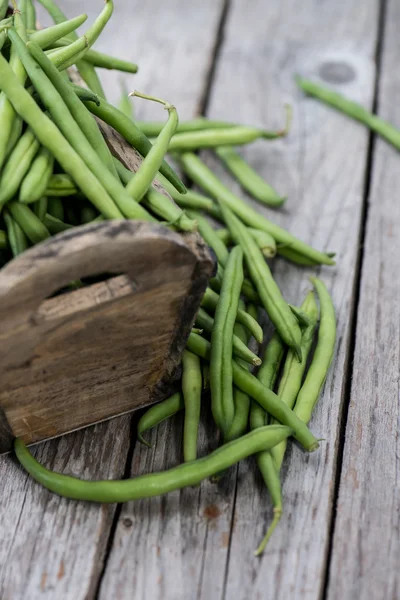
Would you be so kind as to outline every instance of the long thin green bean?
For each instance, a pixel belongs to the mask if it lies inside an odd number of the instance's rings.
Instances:
[[[45,195],[38,200],[38,201],[34,203],[32,207],[34,214],[38,217],[40,221],[44,223],[47,212],[48,204],[48,199]],[[50,233],[52,232],[47,228],[45,224],[46,229],[48,229]]]
[[[15,196],[23,179],[27,173],[40,147],[40,143],[31,128],[28,128],[18,141],[14,149],[8,158],[3,168],[0,180],[0,208]]]
[[[198,224],[196,220],[192,219],[180,208],[166,196],[152,188],[148,190],[143,203],[147,208],[167,222],[167,224],[174,226],[177,230],[184,231],[197,231],[198,227]]]
[[[14,257],[18,256],[28,248],[29,244],[28,240],[25,234],[17,222],[13,218],[10,214],[8,210],[5,210],[3,215],[7,231],[8,242]]]
[[[74,18],[47,28],[39,30],[29,34],[29,40],[34,42],[39,45],[43,49],[45,49],[61,38],[73,32],[87,20],[87,14],[83,14]]]
[[[204,240],[213,250],[221,266],[226,266],[229,257],[229,253],[224,243],[220,239],[216,231],[207,220],[202,215],[197,212],[188,210],[187,213],[190,217],[198,222],[198,227],[200,235],[202,236]]]
[[[238,123],[235,123],[224,121],[211,120],[204,117],[199,117],[199,118],[187,121],[180,121],[177,129],[177,133],[199,131],[206,129],[226,129],[232,127],[236,127]],[[153,137],[158,136],[164,123],[160,121],[136,121],[137,126],[141,129],[146,136]]]
[[[42,147],[34,158],[29,170],[26,175],[21,184],[19,192],[19,201],[27,204],[36,202],[45,195],[48,183],[52,174],[54,163],[54,157],[47,148]]]
[[[0,18],[1,20],[4,19],[8,9],[8,0],[0,0]]]
[[[14,449],[17,457],[24,469],[40,484],[51,491],[59,495],[73,499],[105,503],[123,502],[161,495],[184,487],[198,485],[205,479],[235,464],[246,457],[271,447],[292,433],[290,428],[278,425],[262,427],[238,439],[223,445],[207,456],[178,466],[163,472],[142,475],[133,479],[119,480],[87,481],[48,470],[35,459],[21,439],[17,438],[14,444]]]
[[[31,210],[28,206],[18,202],[11,202],[7,205],[12,216],[21,228],[29,240],[34,244],[39,243],[50,237],[50,233],[45,226],[35,214]]]
[[[141,417],[137,425],[137,436],[139,441],[151,448],[151,444],[144,439],[143,434],[147,431],[158,425],[162,422],[176,414],[180,411],[184,409],[184,400],[181,392],[177,392],[170,397],[150,407]]]
[[[276,252],[276,243],[273,237],[269,234],[261,230],[248,227],[248,230],[256,242],[263,254],[267,258],[271,258],[275,256]],[[216,230],[216,234],[227,247],[232,243],[232,237],[228,229],[223,228]]]
[[[200,359],[194,354],[185,349],[182,356],[182,392],[184,400],[185,415],[184,418],[183,444],[184,462],[194,461],[197,457],[197,445],[201,406],[202,382],[202,375]]]
[[[225,437],[225,441],[229,441],[237,438],[245,434],[247,429],[250,409],[250,397],[244,392],[235,387],[233,389],[234,417],[230,428]],[[248,340],[245,328],[241,325],[235,322],[234,329],[234,335],[245,344]],[[241,361],[240,365],[244,368],[250,369],[249,365]],[[244,310],[244,303],[240,300],[240,305],[242,306],[242,310]]]
[[[96,67],[111,70],[117,70],[123,72],[134,74],[138,72],[138,65],[129,61],[123,60],[95,50],[90,49],[85,51],[84,57],[85,61]],[[67,38],[62,39],[58,39],[53,43],[54,48],[60,48],[71,45],[71,41]]]

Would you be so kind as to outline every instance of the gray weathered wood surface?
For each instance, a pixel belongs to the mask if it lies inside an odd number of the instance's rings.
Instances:
[[[293,127],[288,139],[246,147],[245,157],[290,200],[281,212],[264,212],[315,247],[338,252],[338,266],[319,271],[333,294],[338,316],[338,342],[335,360],[310,427],[325,440],[319,452],[308,456],[292,445],[284,464],[285,515],[262,559],[251,556],[271,516],[270,501],[251,460],[241,464],[216,485],[206,481],[200,487],[116,508],[64,501],[31,483],[9,457],[1,460],[2,491],[0,495],[0,599],[18,598],[185,599],[199,598],[280,599],[398,598],[399,594],[399,408],[398,399],[399,329],[397,234],[400,215],[396,207],[399,155],[383,142],[371,140],[364,128],[301,94],[294,85],[294,72],[313,76],[371,108],[376,89],[379,113],[400,125],[397,103],[398,26],[400,15],[397,0],[388,0],[385,12],[379,0],[316,1],[245,0],[144,2],[120,0],[106,34],[97,47],[136,61],[141,65],[139,75],[125,79],[129,87],[162,96],[176,104],[183,119],[204,111],[210,116],[277,127],[283,120],[282,104],[289,100],[294,110]],[[123,417],[43,445],[36,451],[47,466],[83,476],[112,478],[165,468],[180,461],[181,418],[167,422],[151,433],[152,450],[132,444],[131,428],[136,418]],[[277,260],[273,269],[288,301],[297,302],[308,288],[307,278],[311,271]],[[110,100],[117,101],[120,93],[117,73],[105,72],[103,78]],[[203,455],[218,443],[209,437],[210,423],[202,422],[198,452]],[[138,116],[163,118],[160,109],[142,101],[135,101]],[[82,2],[67,0],[59,2],[71,16],[82,11]],[[209,154],[206,158],[238,194],[242,193]],[[99,2],[86,0],[84,7],[92,17],[98,12]]]

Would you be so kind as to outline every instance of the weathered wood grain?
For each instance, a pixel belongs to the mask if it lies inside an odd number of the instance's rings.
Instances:
[[[113,508],[65,501],[49,494],[27,478],[10,457],[0,458],[2,486],[0,494],[2,540],[0,562],[0,597],[5,600],[60,598],[64,600],[85,600],[94,597],[102,567],[114,512]],[[188,117],[196,113],[205,85],[205,77],[210,68],[217,31],[223,5],[222,1],[160,3],[155,1],[141,3],[136,0],[118,0],[113,18],[96,47],[107,52],[140,62],[140,74],[128,78],[128,85],[153,94],[164,93],[167,99],[176,102],[180,115]],[[123,476],[130,442],[129,417],[122,417],[44,444],[38,450],[40,460],[50,467],[80,476],[116,478]],[[75,0],[59,0],[58,3],[69,16],[87,11],[91,20],[101,9],[101,1],[85,0],[85,5]],[[117,73],[102,71],[110,100],[118,100],[120,93]],[[151,102],[137,102],[137,111],[140,118],[163,117]],[[143,555],[140,551],[133,557],[128,557],[132,566],[135,560],[142,564]],[[175,440],[175,433],[170,437],[164,437],[163,447],[170,451],[170,439]],[[47,23],[44,11],[40,10],[40,22]],[[112,585],[110,597],[118,597]]]
[[[274,1],[267,4],[261,0],[248,3],[237,1],[230,4],[209,105],[208,116],[254,123],[273,128],[282,124],[284,101],[289,101],[294,107],[294,123],[289,139],[280,142],[255,144],[246,149],[245,156],[283,194],[289,194],[288,206],[280,212],[264,212],[319,249],[334,250],[338,253],[338,268],[321,268],[320,273],[333,295],[339,322],[337,352],[321,401],[312,422],[313,430],[326,439],[318,453],[306,457],[297,446],[291,446],[283,468],[285,507],[284,518],[263,558],[255,559],[252,554],[272,516],[270,502],[251,461],[240,466],[238,480],[234,468],[218,485],[205,481],[199,489],[174,493],[165,498],[126,504],[122,509],[100,591],[100,599],[105,600],[116,591],[120,598],[300,598],[315,599],[321,597],[325,575],[343,395],[347,372],[352,303],[358,255],[368,135],[362,128],[301,95],[295,88],[293,76],[296,71],[304,75],[320,75],[326,83],[341,80],[340,90],[371,107],[375,74],[373,55],[377,37],[378,1],[369,0],[360,12],[358,2],[322,4],[311,0],[304,3]],[[131,472],[135,475],[145,470],[166,468],[180,459],[180,440],[171,422],[152,433],[157,449],[150,451],[140,447],[135,451]],[[307,277],[311,271],[299,269],[282,261],[276,261],[275,275],[289,302],[299,302],[308,288]],[[211,437],[205,439],[203,430],[199,444],[201,456],[217,442]]]
[[[400,182],[400,153],[381,140],[376,140],[373,148],[371,182],[357,324],[357,331],[350,402],[347,425],[331,566],[327,596],[330,600],[364,598],[369,600],[396,599],[400,594],[400,478],[400,442],[399,433],[400,415],[399,392],[400,281],[399,276],[400,264],[399,247],[400,225],[400,208],[397,199]],[[398,103],[400,79],[397,66],[400,49],[398,30],[400,19],[400,5],[390,0],[387,5],[378,98],[378,114],[400,128],[400,114]]]

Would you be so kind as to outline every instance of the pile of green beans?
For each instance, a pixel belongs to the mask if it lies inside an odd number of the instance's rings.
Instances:
[[[274,519],[256,553],[261,553],[283,513],[280,471],[289,436],[294,438],[308,453],[318,449],[318,438],[307,428],[332,360],[336,335],[335,315],[330,295],[321,280],[312,278],[315,291],[310,291],[300,307],[289,305],[275,282],[269,261],[278,255],[300,266],[334,265],[333,254],[312,248],[259,213],[237,196],[210,170],[196,152],[205,148],[214,153],[249,196],[268,207],[279,208],[286,200],[248,164],[235,148],[259,140],[271,141],[289,134],[291,111],[288,107],[285,127],[277,131],[202,117],[179,123],[177,108],[165,100],[123,87],[118,109],[107,102],[96,68],[115,69],[134,75],[139,67],[133,63],[101,53],[92,48],[113,15],[113,0],[105,0],[103,9],[82,37],[75,31],[88,19],[85,13],[69,20],[52,0],[38,0],[54,20],[54,25],[37,31],[34,0],[13,0],[13,15],[7,14],[7,2],[0,2],[0,265],[35,245],[76,226],[105,219],[135,219],[157,223],[181,232],[198,232],[215,256],[216,274],[210,281],[197,312],[182,356],[180,381],[175,383],[175,393],[143,413],[137,424],[137,440],[149,446],[148,433],[164,421],[183,413],[182,465],[165,472],[143,475],[133,480],[89,482],[51,472],[37,462],[19,438],[15,443],[17,458],[34,479],[53,492],[69,498],[99,502],[119,502],[149,497],[199,483],[206,478],[219,479],[229,467],[253,453],[274,506]],[[114,128],[143,158],[136,172],[129,171],[110,151],[95,116]],[[221,446],[206,457],[198,458],[198,439],[204,393],[212,395],[209,411],[220,434]],[[165,122],[136,121],[131,97],[162,104],[168,113]],[[191,183],[201,187],[204,193],[187,188],[167,161],[168,152],[176,159]],[[276,330],[269,342],[257,316],[268,317]],[[68,67],[77,69],[88,88],[71,83]],[[302,88],[316,95],[316,89],[302,81]],[[258,345],[266,343],[266,351],[261,357]],[[165,194],[154,184],[161,183]]]

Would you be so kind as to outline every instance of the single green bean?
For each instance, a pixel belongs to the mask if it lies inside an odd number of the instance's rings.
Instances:
[[[200,131],[206,129],[226,129],[232,127],[236,127],[237,123],[228,122],[224,121],[210,120],[204,117],[199,117],[199,118],[187,121],[181,121],[178,126],[176,133]],[[136,121],[137,126],[149,137],[158,136],[164,124],[160,121]]]
[[[53,171],[54,162],[54,158],[47,148],[42,147],[37,154],[32,163],[20,186],[19,195],[19,201],[27,204],[37,202],[45,195],[48,183]]]
[[[280,401],[277,395],[263,385],[259,380],[233,360],[232,362],[233,376],[233,381],[236,386],[246,393],[260,404],[262,408],[281,423],[291,427],[295,438],[307,451],[311,452],[315,450],[319,447],[318,441],[308,428],[303,421],[298,418],[296,414]],[[191,333],[188,338],[187,343],[188,349],[202,358],[210,360],[211,345],[206,339]]]
[[[307,94],[319,99],[319,100],[367,126],[370,130],[378,134],[398,150],[400,150],[400,130],[396,128],[390,123],[379,117],[371,113],[364,107],[358,103],[346,98],[340,94],[323,86],[309,80],[300,77],[296,77],[296,81],[300,88]]]
[[[277,254],[292,262],[297,265],[302,266],[315,266],[322,263],[314,259],[308,257],[294,249],[289,246],[283,245],[282,246],[278,245],[277,248]],[[327,252],[326,255],[329,259],[333,259],[335,257],[335,253],[331,252]]]
[[[72,196],[78,193],[78,189],[70,176],[64,173],[65,174],[53,174],[50,179],[48,184],[47,191],[47,196]]]
[[[233,389],[234,415],[233,420],[230,428],[225,437],[225,441],[236,439],[245,434],[247,429],[250,409],[250,397],[244,392],[235,387]],[[242,343],[246,344],[247,340],[247,336],[245,328],[241,325],[235,322],[234,329],[234,334]],[[249,365],[243,362],[239,361],[242,367],[249,369]],[[241,301],[243,305],[245,304]],[[242,309],[244,310],[244,305]]]
[[[296,318],[298,322],[301,327],[306,327],[310,325],[312,321],[308,315],[307,314],[307,313],[295,306],[289,304],[289,306]]]
[[[29,207],[19,202],[11,202],[7,205],[12,216],[21,228],[29,240],[34,244],[39,243],[50,237],[50,233],[45,226]]]
[[[76,66],[80,75],[90,89],[101,97],[105,99],[105,94],[100,81],[93,66],[82,59],[77,61]],[[67,18],[53,0],[38,0],[44,7],[50,15],[55,23],[59,24],[67,21]],[[74,30],[67,36],[72,42],[78,40],[78,36]]]
[[[8,158],[3,168],[0,180],[0,207],[11,200],[15,196],[22,181],[29,170],[34,159],[39,149],[40,144],[33,131],[29,128],[21,137],[17,143],[14,149]]]
[[[7,39],[7,32],[5,31],[0,31],[0,52],[4,44]]]
[[[312,361],[303,384],[297,397],[294,412],[303,422],[308,423],[311,418],[312,412],[319,397],[333,358],[336,338],[336,321],[334,305],[325,284],[319,279],[315,278],[310,278],[313,284],[318,296],[320,304],[320,320],[317,344]]]
[[[121,183],[104,164],[84,134],[66,106],[63,98],[42,70],[37,68],[37,64],[26,46],[13,29],[9,31],[9,36],[16,47],[20,57],[34,86],[48,109],[54,121],[69,142],[101,184],[120,210],[122,214],[128,218],[154,221],[147,211],[132,200]],[[75,94],[71,92],[74,98]]]
[[[85,33],[85,34],[67,46],[59,49],[50,55],[50,59],[55,66],[60,70],[66,69],[81,59],[85,57],[85,54],[98,38],[107,24],[112,15],[114,8],[113,0],[104,0],[104,7],[102,11],[91,26]]]
[[[36,29],[36,12],[32,0],[19,0],[19,9],[23,18],[26,29],[32,30]]]
[[[200,234],[204,240],[213,250],[221,266],[226,266],[229,257],[229,253],[224,243],[220,239],[216,231],[207,220],[202,215],[197,212],[188,210],[187,213],[190,217],[198,222],[198,229]]]
[[[282,375],[277,393],[279,398],[292,410],[301,387],[302,381],[306,366],[308,356],[310,352],[313,341],[318,318],[318,309],[314,294],[311,290],[307,295],[301,307],[301,308],[310,319],[309,325],[304,328],[302,332],[301,343],[302,358],[300,363],[296,358],[292,350],[289,350],[285,361]],[[271,452],[276,467],[279,472],[286,449],[286,444],[275,447]]]
[[[0,0],[0,18],[1,20],[4,19],[8,9],[8,0]]]
[[[182,394],[179,392],[164,400],[150,407],[141,417],[137,425],[137,436],[139,441],[151,448],[151,444],[147,442],[142,434],[151,429],[179,412],[179,411],[184,409],[184,402]]]
[[[267,206],[276,207],[280,206],[286,201],[286,197],[279,196],[269,183],[268,183],[236,152],[234,148],[227,146],[222,146],[215,149],[216,154],[220,159],[224,165],[235,177],[243,189],[247,192],[254,198]]]
[[[120,83],[121,91],[121,95],[120,100],[118,106],[119,110],[132,120],[134,119],[134,107],[133,103],[130,99],[128,89],[125,80],[121,78]],[[116,157],[115,160],[119,160]],[[120,161],[118,161],[121,165]]]
[[[29,41],[27,47],[34,58],[62,98],[69,111],[89,143],[109,169],[116,179],[118,176],[111,153],[95,120],[82,103],[72,87],[63,78],[57,69],[48,59],[39,46]]]
[[[143,160],[133,177],[125,187],[130,196],[138,202],[140,202],[151,185],[161,166],[168,149],[169,143],[176,129],[178,122],[178,115],[175,107],[167,102],[155,97],[150,96],[134,91],[129,95],[161,103],[168,112],[168,119],[165,126],[147,155]]]
[[[34,214],[38,217],[40,221],[44,223],[47,211],[48,203],[48,198],[45,196],[41,197],[36,203],[34,203],[32,207]],[[45,223],[46,230],[47,229],[48,229],[46,225]],[[52,233],[50,230],[48,232]]]
[[[90,103],[84,102],[87,107],[93,114],[101,119],[120,133],[130,145],[134,147],[143,157],[147,156],[153,146],[148,139],[136,126],[133,121],[122,112],[108,103],[104,100],[100,98],[100,106]],[[164,160],[160,168],[160,171],[180,193],[186,193],[186,188],[174,171]]]
[[[236,317],[236,322],[243,325],[254,337],[258,343],[262,343],[263,339],[263,330],[257,321],[247,312],[239,308]],[[212,312],[215,312],[219,298],[218,294],[210,288],[208,287],[204,294],[201,302],[201,306]]]
[[[255,552],[256,556],[261,555],[281,518],[283,509],[282,492],[279,472],[276,468],[271,453],[268,449],[257,454],[257,464],[265,484],[271,496],[274,509],[274,518],[263,539]],[[284,346],[278,335],[275,333],[268,344],[265,351],[263,359],[263,364],[256,377],[269,389],[273,389],[285,351]],[[252,430],[265,426],[268,420],[267,414],[254,400],[252,403],[250,417],[250,426]]]
[[[255,285],[264,307],[282,339],[287,345],[293,348],[299,360],[301,360],[301,350],[300,346],[301,338],[301,332],[297,321],[288,305],[283,298],[279,289],[273,278],[270,270],[259,248],[245,226],[230,210],[224,203],[221,203],[221,207],[225,220],[232,235],[236,242],[242,246],[247,266],[252,280]]]
[[[248,227],[248,230],[256,242],[265,257],[268,258],[274,257],[276,253],[276,243],[273,237],[269,234],[264,231]],[[216,231],[216,233],[223,243],[227,246],[232,245],[232,237],[228,229],[222,228]]]
[[[83,14],[76,17],[52,26],[29,34],[29,39],[39,45],[43,50],[49,47],[54,43],[61,38],[73,32],[87,20],[87,14]]]
[[[204,129],[193,132],[185,132],[176,134],[172,139],[169,147],[170,151],[190,151],[205,148],[214,148],[227,145],[228,146],[248,144],[259,139],[275,139],[286,135],[290,126],[291,116],[291,111],[290,107],[286,107],[287,114],[285,127],[277,131],[273,132],[266,131],[258,128],[247,126],[238,125],[229,127],[225,129]]]
[[[220,201],[224,201],[235,214],[247,225],[268,232],[278,242],[289,245],[300,254],[315,261],[316,263],[321,264],[333,265],[335,263],[326,253],[320,252],[305,244],[283,229],[276,225],[254,210],[240,198],[236,196],[223,184],[219,180],[205,164],[194,153],[185,153],[179,156],[180,163],[189,177],[198,185],[213,197]]]
[[[10,155],[21,136],[24,124],[22,120],[19,115],[16,115],[13,123],[12,128],[8,142],[6,152],[6,159]]]
[[[198,485],[205,479],[235,464],[241,460],[264,449],[268,449],[292,433],[290,428],[276,425],[258,429],[222,446],[207,456],[188,463],[182,464],[167,471],[142,475],[133,479],[121,480],[85,481],[77,478],[56,473],[45,468],[32,455],[21,439],[17,438],[14,443],[14,448],[17,458],[28,473],[40,484],[51,491],[59,495],[73,499],[84,500],[105,503],[123,502],[160,495],[185,487]]]
[[[177,230],[184,231],[197,231],[198,227],[197,221],[192,219],[169,198],[152,188],[150,188],[145,196],[144,205],[158,216],[165,220],[169,225],[173,225]]]
[[[3,165],[9,149],[9,141],[13,128],[16,117],[16,112],[14,107],[4,89],[0,87],[3,91],[0,95],[0,171]],[[25,85],[26,77],[26,73],[24,68],[14,47],[12,45],[10,53],[10,58],[9,67],[14,72],[17,79],[20,84]],[[20,12],[15,10],[14,15],[14,26],[23,40],[26,41],[26,31]]]
[[[221,431],[225,434],[229,431],[234,417],[234,408],[232,388],[232,362],[233,340],[233,329],[238,308],[241,287],[243,280],[243,253],[240,247],[235,247],[230,253],[222,282],[220,297],[216,308],[211,336],[210,376],[212,411],[215,422]]]
[[[131,62],[96,51],[92,49],[88,49],[85,53],[84,57],[85,61],[96,67],[111,70],[117,70],[123,72],[134,74],[138,72],[138,65]],[[69,46],[72,42],[67,38],[62,39],[58,39],[54,42],[53,47],[58,48]]]
[[[43,221],[45,226],[52,235],[71,229],[73,225],[68,224],[47,213]]]
[[[245,362],[254,366],[259,366],[261,362],[260,358],[249,349],[245,343],[239,337],[234,334],[232,340],[233,355]],[[195,322],[197,326],[201,328],[205,331],[211,333],[214,326],[214,320],[203,308],[199,308],[197,313]]]
[[[10,246],[13,256],[17,256],[23,252],[28,248],[29,244],[28,240],[22,229],[10,214],[8,210],[4,210],[4,221],[6,226],[7,232],[8,242]]]
[[[70,174],[86,196],[96,207],[103,214],[108,218],[123,218],[122,214],[104,188],[61,133],[57,127],[41,110],[29,94],[19,82],[5,59],[0,54],[0,87],[12,103],[16,111],[30,126],[43,146],[47,147],[65,171]]]
[[[93,102],[97,105],[100,105],[100,100],[98,95],[91,90],[86,88],[82,88],[82,87],[68,81],[70,86],[78,96],[81,101],[89,102]],[[60,72],[61,77],[63,73],[64,72]]]
[[[184,462],[196,460],[197,456],[197,445],[201,406],[202,380],[202,376],[200,360],[196,355],[185,349],[182,356],[182,390],[184,401],[185,415],[184,419],[183,446]]]

